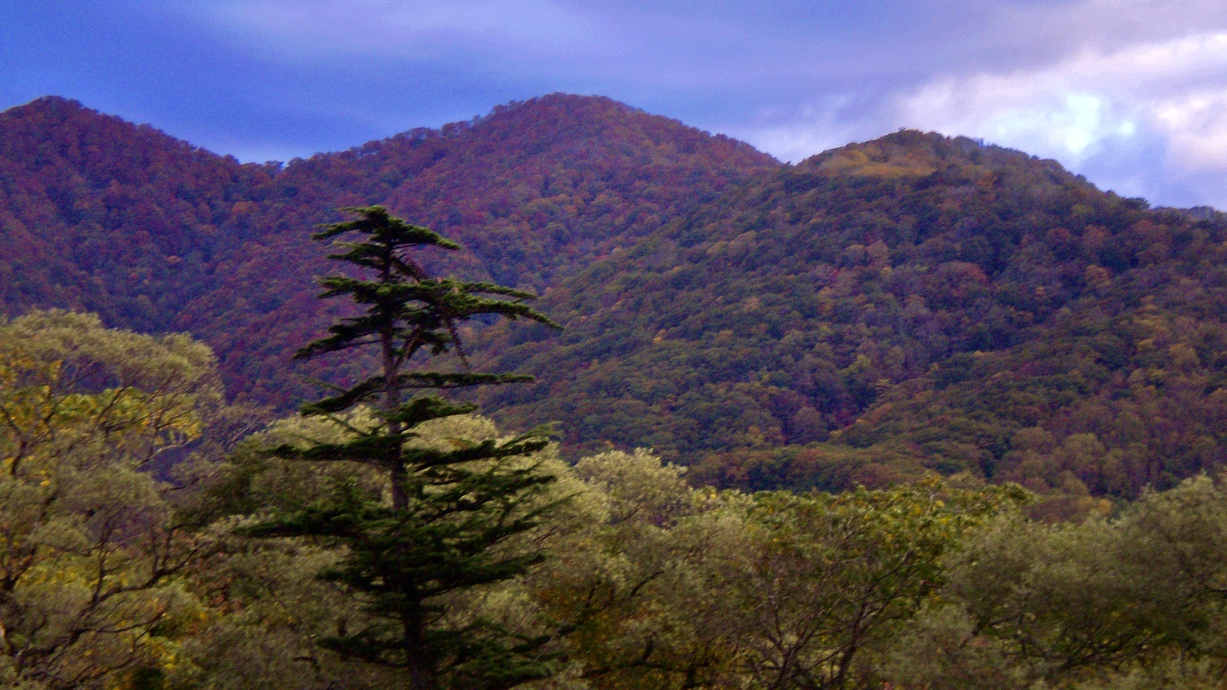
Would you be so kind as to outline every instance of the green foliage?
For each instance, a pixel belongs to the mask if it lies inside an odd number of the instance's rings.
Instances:
[[[562,678],[570,678],[571,687],[620,689],[734,686],[738,681],[736,666],[737,641],[732,634],[738,612],[722,586],[747,544],[744,520],[736,508],[744,502],[740,497],[693,490],[681,479],[682,469],[661,464],[659,458],[644,451],[629,453],[614,451],[582,459],[562,482],[574,497],[566,506],[572,514],[552,528],[546,542],[552,557],[525,582],[527,588],[546,614],[560,622],[572,666]]]
[[[181,662],[169,676],[175,688],[258,688],[294,690],[304,687],[328,687],[330,683],[365,689],[404,687],[404,671],[347,659],[319,645],[319,641],[378,622],[350,592],[337,583],[318,578],[319,572],[337,568],[342,552],[321,540],[304,538],[252,539],[234,532],[267,521],[270,516],[294,515],[329,501],[336,486],[356,486],[372,495],[388,495],[387,472],[352,462],[317,463],[268,457],[262,449],[287,443],[303,449],[315,442],[339,443],[352,436],[351,428],[369,428],[379,422],[370,408],[359,408],[346,415],[297,417],[280,420],[249,439],[219,467],[200,503],[212,520],[222,547],[192,575],[194,587],[222,613],[184,644]],[[419,425],[413,445],[453,449],[458,439],[475,442],[500,437],[490,422],[466,415],[435,420]],[[521,627],[513,614],[505,614],[500,607],[480,604],[484,594],[470,590],[447,598],[451,621],[484,618],[533,636],[547,632],[531,620]],[[557,461],[540,452],[524,464],[548,465]]]
[[[1113,521],[1094,519],[1081,524],[1046,525],[1011,516],[993,522],[947,561],[948,581],[937,604],[922,612],[915,630],[892,643],[885,674],[901,687],[1032,687],[1039,681],[1047,687],[1218,687],[1213,677],[1227,662],[1221,642],[1224,600],[1219,586],[1225,575],[1219,542],[1224,526],[1224,489],[1203,475],[1165,493],[1148,493]]]
[[[1194,478],[1167,492],[1147,492],[1112,518],[1054,525],[1031,520],[1019,508],[1032,498],[1016,486],[985,487],[968,476],[837,494],[743,493],[691,487],[683,469],[647,451],[600,453],[569,466],[551,446],[518,457],[471,462],[476,468],[531,473],[536,484],[511,501],[505,532],[486,559],[456,561],[456,574],[486,576],[491,563],[517,574],[435,592],[423,605],[435,612],[429,643],[471,661],[442,675],[447,685],[581,690],[637,688],[1104,688],[1217,687],[1227,660],[1227,554],[1227,493],[1209,477]],[[372,606],[389,588],[354,597],[354,590],[389,581],[384,565],[427,568],[436,536],[463,546],[462,524],[490,531],[483,518],[396,532],[388,469],[358,461],[303,462],[320,445],[341,448],[388,425],[386,416],[372,406],[283,420],[248,440],[203,478],[207,487],[165,485],[134,469],[150,447],[164,448],[217,428],[202,421],[226,415],[198,402],[216,399],[205,350],[182,339],[157,339],[101,329],[90,316],[34,314],[4,326],[0,409],[32,444],[5,430],[6,473],[0,510],[0,562],[4,612],[0,680],[8,687],[279,689],[345,687],[366,690],[405,687],[406,673],[390,654],[368,664],[395,602]],[[407,458],[508,444],[491,422],[464,413],[418,422],[404,445]],[[135,406],[91,406],[120,369],[132,376],[177,372],[175,381]],[[184,410],[182,394],[194,390],[194,412],[177,417],[195,431],[160,431],[139,411]],[[427,535],[418,553],[399,551],[391,537]],[[507,646],[526,644],[525,663],[507,663]],[[92,377],[65,378],[93,360]],[[544,659],[556,673],[535,680]],[[243,533],[281,534],[277,538],[249,539]],[[424,575],[424,588],[445,582]],[[479,667],[498,662],[496,675]]]
[[[583,483],[573,503],[588,519],[558,525],[551,534],[553,557],[526,581],[547,612],[563,621],[576,679],[591,688],[770,687],[791,688],[863,687],[873,676],[871,661],[945,585],[945,560],[981,523],[1014,510],[1026,494],[1017,488],[955,489],[932,479],[888,491],[862,491],[841,496],[768,493],[751,496],[688,487],[681,479],[683,470],[643,451],[629,454],[614,451],[583,459],[574,470]]]

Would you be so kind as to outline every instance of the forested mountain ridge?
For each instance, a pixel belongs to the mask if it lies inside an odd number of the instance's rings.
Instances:
[[[650,232],[665,221],[755,174],[780,167],[776,161],[744,144],[636,110],[604,98],[553,95],[498,108],[488,116],[435,129],[418,129],[342,152],[279,164],[247,165],[193,147],[146,126],[137,127],[60,98],[44,98],[0,114],[0,227],[6,235],[0,257],[4,311],[13,315],[35,307],[64,306],[101,313],[108,324],[145,331],[184,330],[203,338],[218,352],[229,391],[243,398],[290,409],[311,396],[313,387],[287,369],[288,356],[329,322],[315,298],[314,276],[328,271],[320,248],[305,240],[317,224],[338,219],[337,206],[382,203],[397,213],[449,234],[469,251],[436,268],[539,290],[593,259]],[[295,372],[326,374],[327,364]]]
[[[210,286],[208,276],[220,253],[229,252],[243,235],[232,220],[233,205],[249,199],[251,187],[267,186],[277,169],[245,164],[203,151],[146,126],[139,127],[59,98],[45,98],[0,113],[0,227],[5,235],[0,250],[0,308],[11,315],[38,306],[69,306],[99,312],[109,322],[146,331],[167,330],[177,310]]]
[[[725,486],[841,489],[859,483],[878,487],[934,469],[1011,480],[1079,502],[1088,493],[1126,496],[1222,465],[1227,437],[1227,271],[1227,223],[1218,212],[1164,210],[1102,191],[1054,163],[972,140],[904,131],[785,166],[747,146],[600,98],[554,95],[500,108],[481,118],[279,165],[245,165],[60,99],[45,99],[0,114],[2,308],[12,315],[34,307],[65,306],[99,312],[110,325],[149,331],[190,330],[217,350],[231,395],[287,409],[311,396],[299,373],[347,377],[335,362],[291,369],[287,357],[332,318],[315,298],[314,276],[327,272],[321,249],[305,239],[316,224],[338,219],[337,206],[378,203],[460,241],[467,250],[433,268],[540,291],[542,309],[567,330],[493,328],[472,338],[477,363],[539,376],[539,384],[502,390],[482,400],[507,428],[560,420],[566,449],[651,446],[668,459],[695,465],[691,477]]]
[[[513,424],[565,418],[573,444],[649,444],[668,457],[698,464],[696,477],[725,486],[842,489],[856,484],[883,485],[918,476],[927,468],[1018,481],[1038,491],[1064,493],[1075,502],[1087,492],[1126,496],[1222,465],[1227,429],[1227,380],[1220,369],[1227,360],[1227,225],[1221,215],[1147,209],[1146,202],[1105,193],[1050,162],[974,141],[903,131],[872,142],[843,147],[756,180],[676,221],[625,254],[599,261],[548,294],[543,308],[570,329],[554,339],[536,341],[531,328],[509,334],[488,350],[528,370],[550,370],[548,382],[533,388],[500,391],[489,399],[491,410]]]

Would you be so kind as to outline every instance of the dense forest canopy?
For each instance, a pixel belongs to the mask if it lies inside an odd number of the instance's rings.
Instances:
[[[146,331],[185,330],[200,336],[216,350],[231,394],[289,411],[317,392],[283,366],[295,346],[322,330],[332,317],[314,299],[313,277],[328,271],[320,255],[302,240],[316,224],[336,221],[338,206],[384,204],[397,214],[455,237],[468,251],[447,261],[445,269],[539,292],[598,257],[654,231],[660,224],[777,162],[745,145],[604,99],[556,95],[499,108],[485,118],[432,130],[420,129],[344,151],[281,164],[247,165],[190,146],[146,126],[138,127],[59,98],[47,98],[0,113],[0,225],[6,240],[0,250],[0,309],[13,316],[35,306],[75,307],[99,313],[108,324]],[[337,363],[326,363],[307,372],[318,375]]]
[[[966,140],[903,131],[878,141],[833,151],[756,180],[668,225],[624,254],[597,261],[547,294],[545,310],[570,328],[558,342],[494,329],[488,351],[501,362],[551,368],[547,384],[490,398],[507,420],[566,419],[572,443],[650,444],[666,457],[697,464],[704,478],[724,486],[845,489],[857,483],[884,486],[928,469],[1018,481],[1036,490],[1134,497],[1145,486],[1172,486],[1181,478],[1221,466],[1225,427],[1222,365],[1227,357],[1223,266],[1227,225],[1218,213],[1199,220],[1176,210],[1149,210],[1144,201],[1106,194],[1051,163]]]
[[[974,141],[905,131],[784,166],[748,146],[599,98],[553,95],[497,109],[484,117],[283,164],[243,165],[57,98],[0,113],[2,307],[13,316],[35,306],[62,306],[98,312],[107,324],[151,332],[187,330],[214,347],[232,399],[287,411],[316,393],[304,374],[346,384],[357,377],[356,363],[333,358],[287,369],[288,355],[341,313],[314,300],[311,278],[327,270],[302,237],[315,223],[336,221],[336,205],[377,203],[458,239],[466,251],[426,259],[432,269],[539,291],[543,311],[567,330],[470,330],[474,360],[501,372],[536,369],[540,384],[481,397],[493,416],[513,429],[560,421],[565,456],[648,445],[669,460],[693,466],[692,480],[745,489],[883,487],[933,471],[1017,482],[1063,501],[1057,513],[1103,509],[1091,496],[1127,499],[1222,465],[1227,419],[1220,370],[1227,353],[1221,269],[1227,224],[1217,211],[1158,209],[1102,191],[1051,162]]]
[[[1207,476],[1191,479],[1164,493],[1147,492],[1117,516],[1055,525],[1028,519],[1021,511],[1034,497],[1016,485],[986,486],[966,476],[841,494],[718,491],[687,484],[684,470],[646,451],[608,451],[565,463],[554,446],[535,446],[515,466],[538,479],[538,520],[500,546],[499,555],[533,554],[519,575],[433,596],[426,603],[448,615],[431,625],[464,631],[478,621],[524,642],[538,680],[516,684],[519,663],[494,676],[451,675],[438,687],[560,690],[724,688],[1029,688],[1216,688],[1227,665],[1221,634],[1227,624],[1227,489]],[[310,462],[269,448],[353,447],[378,421],[373,411],[282,419],[253,434],[234,431],[251,413],[225,404],[209,348],[182,335],[155,337],[103,328],[95,316],[39,311],[1,324],[0,328],[0,626],[0,686],[29,690],[422,688],[404,668],[334,643],[379,627],[386,617],[375,596],[380,581],[352,580],[354,549],[318,535],[269,534],[270,520],[328,510],[337,496],[365,496],[371,516],[392,505],[388,474],[359,461]],[[458,413],[420,424],[405,451],[424,456],[517,442],[485,418]],[[191,449],[166,482],[143,470],[160,452]]]

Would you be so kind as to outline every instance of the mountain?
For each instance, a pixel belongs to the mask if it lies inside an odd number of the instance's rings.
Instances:
[[[566,452],[645,445],[689,466],[694,481],[747,488],[881,486],[931,470],[1015,481],[1074,502],[1090,494],[1124,497],[1226,464],[1227,428],[1227,216],[1208,209],[1150,209],[1144,201],[1104,192],[1052,162],[967,139],[904,131],[785,166],[748,146],[601,98],[554,95],[499,108],[485,117],[277,165],[245,165],[60,99],[44,99],[0,114],[0,305],[9,315],[37,306],[67,306],[100,312],[111,326],[192,332],[216,348],[232,395],[286,409],[314,395],[302,374],[346,379],[357,364],[334,361],[291,366],[287,357],[335,316],[315,295],[313,277],[327,271],[323,248],[305,238],[316,224],[340,219],[337,206],[379,203],[461,241],[466,252],[428,258],[434,269],[540,291],[540,307],[567,330],[497,325],[470,333],[472,355],[480,366],[539,375],[539,384],[488,392],[480,402],[509,429],[558,420]]]
[[[0,307],[9,315],[37,306],[67,306],[97,311],[112,323],[146,331],[166,330],[177,312],[211,286],[209,275],[218,258],[240,242],[243,234],[231,220],[233,206],[250,198],[250,189],[268,185],[273,170],[213,155],[145,126],[138,126],[85,109],[73,101],[46,98],[0,113],[0,227],[5,239],[0,245]]]
[[[315,391],[297,374],[338,375],[334,362],[290,368],[289,355],[331,321],[329,307],[315,300],[314,276],[329,272],[324,249],[306,238],[318,224],[341,219],[338,206],[379,204],[459,240],[469,250],[462,256],[436,259],[436,268],[540,291],[598,257],[641,237],[753,175],[780,167],[774,159],[743,144],[602,98],[553,95],[498,108],[485,118],[428,129],[419,129],[349,150],[276,165],[247,165],[203,151],[145,126],[135,126],[59,98],[45,98],[0,114],[0,229],[5,237],[0,263],[5,286],[0,305],[9,315],[38,306],[65,306],[99,312],[108,324],[145,331],[186,330],[206,340],[218,353],[229,389],[237,396],[291,410]]]
[[[1054,163],[967,139],[906,131],[838,149],[759,177],[676,220],[624,253],[599,260],[546,295],[544,309],[569,329],[553,339],[534,329],[492,328],[488,351],[496,365],[551,372],[546,382],[533,388],[499,390],[484,401],[510,424],[565,419],[567,442],[592,450],[604,443],[653,446],[666,457],[693,465],[692,478],[725,486],[842,489],[859,483],[876,486],[914,477],[927,469],[1018,481],[1038,491],[1135,497],[1145,485],[1168,487],[1181,477],[1222,467],[1227,436],[1227,223],[1218,215],[1149,210],[1145,202],[1104,193]]]

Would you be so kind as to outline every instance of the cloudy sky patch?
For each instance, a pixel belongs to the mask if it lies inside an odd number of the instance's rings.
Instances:
[[[1061,161],[1071,168],[1088,173],[1094,180],[1128,194],[1149,196],[1152,190],[1137,169],[1147,164],[1160,166],[1156,173],[1188,177],[1221,175],[1227,168],[1227,62],[1227,32],[1213,32],[1123,46],[1107,53],[1087,46],[1078,53],[1039,68],[996,73],[974,73],[940,76],[912,91],[900,94],[894,108],[898,120],[911,126],[953,134],[965,134]],[[1133,162],[1117,160],[1131,151],[1135,154]],[[1194,202],[1191,190],[1188,197],[1172,201]]]
[[[325,61],[341,57],[408,59],[428,59],[447,54],[453,48],[484,52],[516,51],[522,53],[563,55],[589,52],[598,28],[581,14],[547,0],[267,0],[245,1],[230,0],[203,6],[200,14],[244,39],[253,47],[271,49],[292,60]]]

